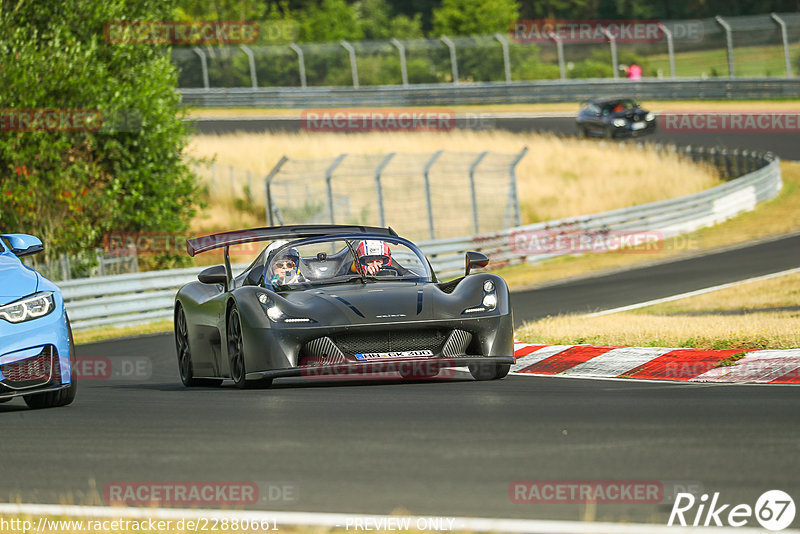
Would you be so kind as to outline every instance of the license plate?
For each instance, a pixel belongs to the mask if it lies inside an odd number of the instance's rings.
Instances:
[[[355,358],[358,360],[376,360],[388,358],[416,358],[429,357],[433,356],[433,352],[429,350],[419,350],[415,351],[386,352],[376,353],[365,353],[355,354]]]
[[[631,125],[633,130],[639,130],[645,128],[645,123],[643,122],[636,122]]]

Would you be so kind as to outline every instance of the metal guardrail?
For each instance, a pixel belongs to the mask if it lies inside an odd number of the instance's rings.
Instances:
[[[778,158],[771,153],[744,151],[711,150],[699,147],[693,148],[661,147],[661,150],[679,151],[698,161],[704,161],[716,166],[726,175],[744,175],[706,191],[677,198],[596,214],[538,223],[486,234],[421,242],[420,247],[429,258],[434,269],[441,276],[454,275],[464,270],[464,251],[475,250],[488,254],[494,265],[538,262],[553,256],[549,254],[520,255],[512,250],[512,238],[520,232],[561,231],[595,236],[611,231],[638,231],[658,230],[667,238],[712,225],[754,208],[759,203],[773,198],[783,186]],[[69,281],[60,283],[73,328],[77,330],[107,326],[119,326],[171,319],[175,294],[178,288],[194,279],[203,268],[188,268],[175,270],[138,273]],[[234,270],[242,270],[247,264],[233,265]]]
[[[603,79],[498,83],[494,82],[447,84],[424,84],[404,86],[273,88],[181,89],[182,104],[194,107],[227,108],[302,108],[444,106],[527,103],[575,102],[607,95],[632,94],[641,99],[660,100],[698,100],[800,98],[800,82],[791,78],[684,78],[680,79],[646,79],[638,81]]]

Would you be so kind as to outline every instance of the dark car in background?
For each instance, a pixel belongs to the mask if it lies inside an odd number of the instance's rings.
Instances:
[[[607,138],[639,136],[654,133],[656,128],[655,115],[642,107],[635,99],[627,97],[616,97],[590,100],[582,104],[576,120],[579,137],[597,136]]]

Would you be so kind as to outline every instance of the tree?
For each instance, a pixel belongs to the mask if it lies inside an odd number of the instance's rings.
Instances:
[[[169,20],[171,6],[161,0],[143,0],[135,6],[121,0],[64,0],[42,3],[2,0],[0,15],[0,55],[11,60],[0,64],[0,108],[6,121],[0,139],[0,226],[4,231],[38,234],[44,241],[47,260],[63,252],[74,254],[100,245],[106,231],[184,232],[194,212],[195,181],[182,154],[190,135],[181,118],[175,71],[162,47],[138,44],[113,44],[106,41],[103,30],[106,22],[127,19]],[[48,109],[74,120],[72,129],[61,126],[47,132],[39,127],[16,128],[9,125],[9,118]],[[78,110],[88,110],[97,120],[88,125],[74,123]]]
[[[441,7],[434,9],[433,14],[433,32],[437,35],[483,35],[498,32],[508,33],[511,24],[519,18],[520,4],[515,0],[443,0]]]

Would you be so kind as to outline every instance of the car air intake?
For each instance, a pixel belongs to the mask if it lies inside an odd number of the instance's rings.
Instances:
[[[0,365],[0,373],[1,371],[5,380],[1,383],[11,389],[17,390],[30,388],[47,384],[54,378],[54,355],[55,351],[53,345],[46,345],[38,355],[11,363]]]

